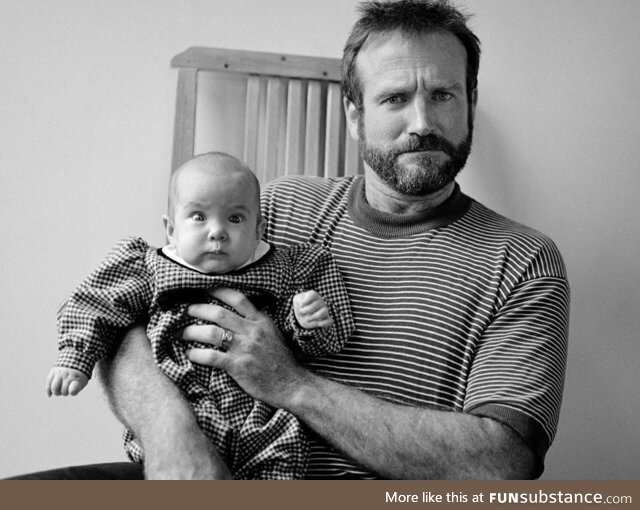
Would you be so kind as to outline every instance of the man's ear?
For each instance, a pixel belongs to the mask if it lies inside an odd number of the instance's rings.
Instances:
[[[345,97],[343,97],[343,108],[344,108],[347,125],[351,136],[354,140],[359,140],[359,122],[358,122],[360,113],[355,105],[352,101]]]
[[[165,214],[162,217],[165,230],[168,241],[172,244],[174,243],[174,225],[172,220]]]

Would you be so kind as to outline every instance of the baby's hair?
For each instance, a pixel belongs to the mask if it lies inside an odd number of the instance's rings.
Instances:
[[[187,161],[174,171],[170,179],[168,195],[168,216],[173,219],[175,201],[177,192],[177,183],[179,175],[186,170],[198,164],[199,168],[209,169],[214,168],[216,164],[225,161],[233,163],[236,168],[244,172],[249,179],[251,185],[254,189],[256,198],[256,205],[258,212],[258,219],[261,219],[260,200],[260,183],[252,170],[243,162],[239,159],[227,153],[219,151],[214,151],[203,153],[195,156]]]

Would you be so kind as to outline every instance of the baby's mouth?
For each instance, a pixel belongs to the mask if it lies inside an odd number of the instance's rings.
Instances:
[[[221,244],[217,243],[211,246],[211,249],[208,250],[209,253],[215,255],[224,255],[225,253],[222,248]]]

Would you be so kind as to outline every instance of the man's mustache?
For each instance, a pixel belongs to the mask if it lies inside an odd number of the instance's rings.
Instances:
[[[441,151],[450,155],[455,152],[456,147],[447,140],[435,134],[430,134],[422,136],[412,136],[406,144],[398,149],[398,153],[429,151]]]

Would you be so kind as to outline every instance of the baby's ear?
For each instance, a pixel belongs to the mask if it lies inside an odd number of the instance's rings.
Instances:
[[[258,220],[256,232],[257,240],[261,240],[263,237],[264,233],[266,229],[266,222],[262,216]]]
[[[162,216],[164,227],[165,227],[166,235],[170,243],[173,244],[174,240],[174,225],[172,220],[166,215],[166,214]]]

